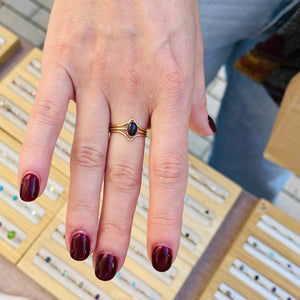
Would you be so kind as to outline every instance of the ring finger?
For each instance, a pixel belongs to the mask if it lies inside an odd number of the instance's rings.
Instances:
[[[129,243],[133,216],[140,189],[144,146],[144,137],[136,137],[130,141],[123,135],[112,131],[109,144],[105,179],[104,184],[104,196],[98,233],[98,237],[96,249],[94,253],[95,269],[95,273],[98,278],[102,280],[111,280],[123,264],[125,259]],[[123,111],[111,116],[111,123],[115,125],[131,119],[132,116],[128,113]],[[145,128],[147,121],[146,117],[136,120],[139,125]],[[142,116],[137,113],[136,116]]]

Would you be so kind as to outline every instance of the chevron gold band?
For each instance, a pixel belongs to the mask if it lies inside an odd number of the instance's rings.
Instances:
[[[120,133],[124,136],[130,141],[137,137],[146,137],[147,135],[147,130],[138,125],[136,121],[134,119],[130,119],[130,120],[124,123],[117,125],[111,125],[109,128],[109,132],[112,133]]]

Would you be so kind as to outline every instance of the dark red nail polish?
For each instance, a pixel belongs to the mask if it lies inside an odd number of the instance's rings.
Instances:
[[[88,235],[82,232],[77,232],[73,235],[70,248],[70,254],[73,259],[79,261],[85,260],[88,257],[90,253],[90,239]]]
[[[164,272],[168,270],[171,266],[172,262],[172,253],[171,249],[167,247],[162,245],[158,245],[153,249],[152,256],[152,264],[155,269],[160,272]]]
[[[95,270],[95,274],[97,278],[103,281],[107,281],[112,279],[115,276],[117,268],[117,261],[116,257],[110,254],[101,254],[98,258],[96,264]]]
[[[20,192],[20,198],[24,201],[29,202],[34,200],[38,197],[39,191],[39,180],[35,175],[31,174],[28,174],[24,176],[21,183]]]
[[[215,123],[213,119],[209,116],[208,117],[208,122],[211,129],[214,133],[218,133],[216,132],[218,131]]]

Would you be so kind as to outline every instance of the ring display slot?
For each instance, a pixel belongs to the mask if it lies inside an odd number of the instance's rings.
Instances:
[[[249,236],[246,242],[243,247],[244,250],[283,276],[298,287],[300,287],[300,268],[275,251],[257,239],[252,236]]]
[[[65,224],[61,223],[52,234],[51,237],[54,240],[64,248],[66,248],[65,243]]]
[[[225,283],[221,283],[216,292],[214,296],[216,300],[248,300],[245,298],[236,291],[230,287],[226,284]]]
[[[150,139],[151,138],[147,137],[145,139],[145,150],[144,148],[145,155],[146,153],[149,157],[150,151]]]
[[[0,163],[1,163],[16,174],[17,174],[18,169],[18,165],[19,155],[9,147],[7,145],[0,141]]]
[[[36,203],[28,203],[28,204],[20,199],[18,190],[4,179],[0,176],[0,199],[22,215],[27,219],[34,224],[38,224],[41,218],[46,214],[46,210]]]
[[[148,187],[149,187],[149,172],[148,168],[144,163],[143,167],[142,176],[142,184],[143,184]]]
[[[265,298],[269,300],[297,300],[285,291],[265,277],[238,259],[235,259],[232,266],[230,267],[229,272],[231,274],[239,280]]]
[[[181,240],[180,241],[182,245],[191,251],[193,251],[196,247],[199,242],[200,244],[201,238],[197,233],[196,233],[188,227],[186,225],[182,224],[181,236]]]
[[[181,235],[181,244],[188,249],[192,251],[196,248],[197,244],[201,241],[201,237],[195,232],[191,229],[183,224],[182,226]],[[147,219],[149,203],[148,199],[142,195],[140,195],[138,199],[136,210],[143,218]]]
[[[138,200],[136,208],[137,213],[138,213],[145,219],[147,219],[148,211],[148,199],[141,194],[140,193]]]
[[[16,93],[31,104],[33,104],[35,99],[36,93],[36,88],[35,88],[20,76],[16,76],[14,80],[8,85],[9,89],[10,89]]]
[[[178,273],[178,270],[173,266],[166,272],[161,273],[154,270],[151,263],[147,257],[147,251],[145,246],[132,237],[131,236],[130,243],[130,244],[127,255],[148,271],[157,277],[162,281],[168,285],[171,285],[174,279]]]
[[[18,165],[19,155],[14,151],[7,146],[7,145],[0,141],[0,163],[1,163],[16,174],[18,173]],[[44,193],[47,197],[53,201],[56,201],[60,195],[64,192],[65,188],[61,185],[51,178],[49,177],[46,188],[44,191]]]
[[[135,276],[125,268],[123,267],[116,275],[112,280],[112,284],[113,283],[128,294],[136,299],[143,300],[150,300],[148,299],[161,300],[162,296],[154,290],[144,282]]]
[[[69,144],[59,137],[58,136],[57,142],[55,147],[54,152],[57,156],[67,163],[70,163],[71,147]]]
[[[44,193],[47,197],[53,201],[56,201],[59,197],[65,190],[65,188],[57,182],[51,178],[49,178],[48,181],[46,188],[44,191]]]
[[[65,129],[67,129],[70,133],[74,134],[75,130],[76,120],[76,118],[72,113],[68,112],[67,111],[64,123],[64,125],[63,125]]]
[[[298,235],[294,232],[283,225],[282,224],[271,217],[267,215],[263,215],[262,218],[263,220],[269,224],[274,228],[279,231],[289,239],[294,242],[300,246],[300,236]]]
[[[26,131],[27,122],[28,122],[29,115],[20,109],[7,99],[1,95],[0,96],[0,113],[6,118],[13,123],[19,128],[23,131]],[[56,147],[55,145],[54,153],[63,160],[68,163],[70,162],[71,149],[71,145],[70,145],[59,137],[57,140]]]
[[[76,271],[45,248],[41,248],[32,261],[34,265],[35,265],[72,293],[81,299],[95,299],[114,300],[110,296],[105,293]]]
[[[202,192],[217,203],[219,204],[223,204],[224,202],[230,194],[230,193],[215,182],[208,178],[196,169],[190,164],[189,165],[189,170],[188,183],[194,187]]]
[[[14,80],[9,84],[9,88],[15,92],[20,96],[31,104],[35,103],[34,102],[37,91],[37,89],[33,87],[33,86],[20,76],[16,76]],[[67,112],[65,120],[63,126],[66,129],[72,134],[74,134],[75,128],[75,116],[74,116],[69,112]]]
[[[300,236],[295,233],[268,215],[264,214],[257,223],[256,226],[269,235],[281,243],[288,247],[293,251],[299,255],[300,255]]]
[[[173,277],[171,276],[177,275],[178,271],[173,267],[169,271],[169,273],[159,273],[155,272],[149,260],[143,254],[147,249],[137,241],[131,238],[131,242],[128,251],[128,255],[138,263],[142,262],[143,267],[168,284],[172,284]],[[133,276],[130,272],[126,271],[124,273],[124,268],[119,273],[123,274],[122,275],[122,279],[119,274],[119,278],[115,284],[126,292],[132,296],[136,297],[140,292],[137,287],[140,287],[144,285],[141,281]],[[64,231],[65,233],[65,224],[61,223],[52,234],[51,237],[62,246],[65,248]],[[143,299],[150,299],[144,296],[155,295],[154,291],[148,287],[146,295],[142,295]],[[92,256],[89,256],[84,262],[92,268]],[[124,279],[125,273],[128,278]],[[160,299],[158,298],[149,298],[152,299]],[[130,287],[128,291],[128,284]],[[134,289],[137,289],[135,292]]]
[[[20,244],[26,237],[26,233],[24,232],[23,231],[0,214],[0,238],[14,248],[18,248]]]
[[[32,60],[26,67],[26,70],[39,79],[40,79],[41,75],[41,62],[37,59]]]
[[[4,37],[0,36],[0,47],[4,45],[3,44],[7,41],[6,40]]]
[[[5,97],[2,95],[0,95],[0,112],[5,118],[9,120],[13,123],[23,131],[26,131],[26,128],[29,117],[29,115],[15,105]]]
[[[144,282],[138,278],[129,271],[123,266],[123,267],[120,272],[119,271],[113,279],[112,278],[112,283],[114,284],[126,293],[136,299],[143,300],[155,299],[159,300],[162,299],[161,295],[159,294]],[[86,264],[91,268],[93,268],[92,258],[91,254],[84,262]]]
[[[184,212],[191,217],[196,221],[207,227],[209,227],[214,219],[215,219],[215,214],[200,203],[196,200],[191,197],[190,195],[186,194],[184,204]]]

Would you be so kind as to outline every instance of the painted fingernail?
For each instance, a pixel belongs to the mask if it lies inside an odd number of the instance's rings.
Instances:
[[[39,191],[39,180],[35,175],[31,174],[28,174],[24,176],[21,182],[20,193],[20,198],[24,201],[29,202],[34,200],[38,197]]]
[[[162,245],[158,245],[153,249],[152,256],[152,264],[155,269],[160,272],[164,272],[168,270],[171,266],[172,262],[172,253],[171,249],[167,247]]]
[[[104,253],[99,256],[97,260],[95,270],[95,274],[97,278],[103,281],[107,281],[112,279],[115,276],[117,268],[117,261],[116,257],[110,254],[106,253]]]
[[[213,119],[209,116],[208,117],[208,122],[211,129],[214,133],[218,133],[216,132],[218,131],[215,123]]]
[[[79,261],[85,260],[89,255],[90,253],[90,239],[88,235],[82,232],[77,232],[73,234],[73,235],[70,248],[70,254],[73,259]]]

